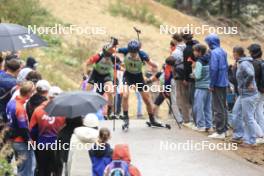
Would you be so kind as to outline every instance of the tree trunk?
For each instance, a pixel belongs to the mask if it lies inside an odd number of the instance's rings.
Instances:
[[[225,0],[226,12],[226,17],[231,18],[233,17],[233,0]]]
[[[239,17],[241,13],[241,8],[240,10],[241,7],[240,2],[241,4],[240,0],[236,0],[236,13],[237,17]]]
[[[219,10],[218,14],[222,14],[224,11],[224,2],[223,1],[225,0],[220,0],[219,5]]]

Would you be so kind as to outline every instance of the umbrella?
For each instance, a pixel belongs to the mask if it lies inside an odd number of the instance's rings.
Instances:
[[[72,92],[63,93],[59,95],[58,95],[55,99],[51,100],[45,108],[45,110],[49,116],[63,116],[67,118],[74,118],[79,116],[83,116],[89,113],[97,113],[100,108],[106,104],[106,100],[102,96],[98,94],[93,92],[79,91],[74,91]]]
[[[17,24],[1,23],[0,24],[0,51],[16,51],[24,49],[39,47],[43,46],[47,46],[47,44],[45,42],[32,32],[28,30],[29,29],[25,27]]]

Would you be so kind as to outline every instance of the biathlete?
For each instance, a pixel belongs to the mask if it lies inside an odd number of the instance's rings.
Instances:
[[[88,80],[87,89],[89,91],[93,90],[95,83],[96,85],[96,92],[102,95],[103,95],[105,92],[108,98],[108,102],[107,117],[108,119],[111,115],[113,107],[113,83],[114,67],[119,68],[121,62],[119,58],[116,56],[114,56],[116,46],[118,43],[117,39],[112,38],[112,42],[104,46],[101,52],[94,55],[88,59],[87,60],[85,64],[85,73],[87,73],[87,68],[88,70],[90,65],[93,65],[93,68]]]
[[[141,46],[140,42],[136,40],[131,40],[128,44],[126,48],[120,48],[116,51],[124,55],[124,59],[123,61],[125,70],[123,76],[124,88],[122,102],[123,114],[123,118],[124,122],[123,129],[128,129],[129,125],[128,105],[129,97],[129,88],[130,86],[134,86],[137,92],[138,91],[139,91],[146,106],[149,117],[149,122],[152,126],[163,127],[162,124],[157,122],[154,117],[153,110],[153,105],[148,91],[144,90],[145,84],[142,71],[143,66],[145,63],[152,67],[157,67],[157,65],[149,59],[149,57],[144,51],[140,50]]]

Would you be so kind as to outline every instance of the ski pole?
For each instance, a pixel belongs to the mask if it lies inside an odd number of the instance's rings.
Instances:
[[[139,34],[141,34],[141,30],[140,30],[135,27],[133,27],[133,28],[137,34],[138,41],[140,41]]]
[[[164,93],[162,93],[163,97],[164,97],[167,104],[169,108],[169,109],[173,116],[176,121],[176,122],[178,126],[180,130],[181,128],[181,126],[177,119],[171,106],[167,99],[167,98]]]
[[[117,57],[116,59],[117,55],[116,57],[117,51],[116,52],[117,48],[118,47],[116,47],[118,43],[118,40],[116,38],[112,37],[111,36],[112,42],[113,47],[114,45],[114,96],[115,94],[114,99],[114,105],[113,109],[114,111],[113,126],[113,131],[115,131],[115,127],[116,111],[116,86],[117,80],[116,82],[117,76]]]

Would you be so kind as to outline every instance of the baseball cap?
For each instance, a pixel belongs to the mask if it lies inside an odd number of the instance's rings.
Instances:
[[[57,86],[52,86],[49,91],[48,96],[51,97],[55,97],[63,92],[64,91],[60,90],[62,89]]]
[[[42,91],[49,91],[51,87],[48,81],[46,80],[39,80],[36,84],[36,88],[41,90]]]

